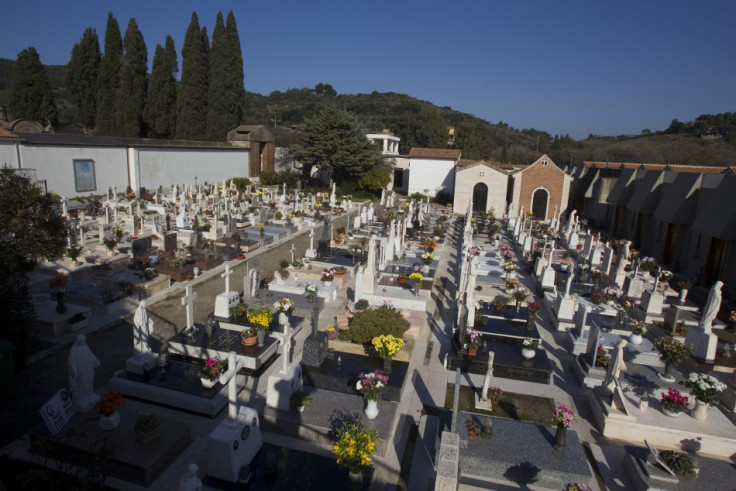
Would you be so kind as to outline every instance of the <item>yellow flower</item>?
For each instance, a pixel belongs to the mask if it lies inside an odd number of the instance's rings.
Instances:
[[[372,338],[372,344],[380,356],[385,359],[391,358],[399,352],[404,345],[404,341],[391,335],[383,335]]]

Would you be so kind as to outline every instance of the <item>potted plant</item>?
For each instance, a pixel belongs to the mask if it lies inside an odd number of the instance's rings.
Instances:
[[[228,309],[229,319],[234,320],[241,319],[247,315],[248,309],[246,305],[242,303],[240,303]]]
[[[262,305],[256,308],[249,309],[247,314],[248,322],[255,326],[257,330],[258,346],[263,346],[264,344],[266,332],[267,332],[273,319],[273,313],[271,309],[268,305]]]
[[[617,287],[611,286],[607,286],[609,287],[605,287],[602,293],[605,299],[607,304],[612,305],[616,302],[621,295],[623,295],[623,291]]]
[[[291,399],[291,403],[292,407],[297,409],[298,412],[302,412],[307,409],[311,406],[311,401],[312,397],[308,393],[301,391],[297,391],[292,394]]]
[[[681,342],[671,336],[666,336],[655,339],[656,340],[652,343],[659,352],[660,359],[665,363],[664,374],[660,376],[665,380],[670,381],[674,381],[674,377],[671,376],[670,371],[673,365],[680,363],[684,358],[690,354],[690,349],[688,348]]]
[[[199,374],[200,379],[203,387],[210,388],[217,384],[220,376],[226,368],[227,364],[216,356],[210,358],[205,361],[205,365]]]
[[[596,305],[600,305],[603,301],[604,297],[603,294],[595,292],[597,293],[591,293],[591,299],[592,303]]]
[[[610,362],[610,356],[607,351],[603,347],[603,346],[599,344],[596,351],[595,366],[600,367],[607,370],[608,366]]]
[[[466,420],[466,426],[469,438],[475,438],[483,435],[483,431],[482,426],[478,423],[471,419]]]
[[[376,445],[378,441],[378,431],[374,428],[366,429],[361,422],[349,421],[344,421],[340,427],[335,432],[336,441],[332,449],[332,453],[336,456],[336,461],[338,465],[348,468],[350,474],[349,478],[352,483],[356,483],[354,489],[362,489],[363,485],[363,468],[370,465],[372,461],[372,456],[376,449]]]
[[[539,346],[540,340],[537,338],[525,337],[522,342],[521,355],[526,359],[530,359],[534,357]]]
[[[400,286],[405,286],[407,283],[408,279],[408,275],[404,273],[400,273],[398,276],[398,277],[397,281]]]
[[[636,345],[640,345],[643,341],[643,336],[647,331],[646,325],[644,321],[638,320],[634,320],[633,323],[631,336],[629,338],[632,344]]]
[[[73,245],[68,248],[67,249],[66,253],[70,260],[76,263],[83,250],[81,246],[75,245]]]
[[[335,272],[333,268],[325,268],[322,273],[321,281],[322,280],[324,285],[327,287],[331,286],[332,282],[334,279]]]
[[[404,347],[404,343],[403,339],[394,336],[389,334],[390,335],[382,335],[374,337],[371,342],[377,354],[383,361],[383,372],[387,374],[391,374],[391,359]]]
[[[246,326],[241,332],[241,341],[244,346],[252,346],[256,345],[258,339],[257,332],[258,330],[253,326]]]
[[[639,267],[644,273],[645,278],[648,278],[652,272],[656,269],[657,265],[656,260],[650,257],[645,256],[640,259]]]
[[[138,440],[142,443],[146,443],[158,437],[160,432],[160,423],[155,416],[149,413],[139,413],[138,418],[134,426],[134,431]]]
[[[677,389],[669,388],[666,392],[661,392],[661,404],[663,413],[668,416],[673,417],[679,416],[690,404],[689,398],[687,396],[683,396]]]
[[[377,417],[379,409],[376,403],[381,399],[381,395],[385,387],[389,381],[389,377],[380,370],[375,370],[371,372],[360,372],[356,385],[356,389],[367,401],[367,406],[364,412],[369,420]]]
[[[120,392],[113,390],[108,390],[97,403],[96,408],[100,415],[99,426],[104,430],[110,430],[114,429],[119,425],[120,419],[120,413],[116,410],[125,404],[125,400]]]
[[[497,404],[505,399],[505,395],[503,391],[500,387],[492,386],[487,390],[486,398],[490,400],[495,404]]]
[[[660,458],[674,471],[676,475],[683,477],[690,478],[696,477],[698,471],[692,458],[686,454],[670,450],[664,450],[659,452]]]
[[[103,244],[107,249],[109,253],[113,252],[118,242],[113,235],[106,235],[103,239]]]
[[[467,345],[468,353],[469,356],[476,356],[478,347],[479,347],[481,334],[476,330],[472,328],[468,328],[466,332],[464,343]]]
[[[669,281],[673,278],[673,274],[672,272],[668,270],[663,269],[660,271],[659,282],[660,280],[659,287],[663,289],[663,290],[667,290],[669,286]]]
[[[366,299],[362,299],[355,302],[354,306],[356,310],[360,311],[364,310],[369,307],[369,303]]]
[[[325,328],[325,330],[326,336],[328,340],[334,340],[338,339],[339,335],[338,329],[331,325],[330,325]]]
[[[722,383],[711,375],[700,373],[691,372],[687,380],[681,383],[689,388],[691,393],[695,398],[695,406],[691,414],[696,419],[705,420],[707,416],[707,407],[715,402],[723,391],[726,389],[726,385]]]
[[[333,268],[334,270],[334,275],[338,276],[342,276],[346,274],[347,272],[347,268],[341,266],[337,266]]]
[[[498,314],[506,303],[506,299],[499,297],[495,297],[492,303],[494,307],[494,313]]]

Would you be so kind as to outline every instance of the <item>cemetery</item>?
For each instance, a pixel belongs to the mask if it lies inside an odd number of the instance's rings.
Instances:
[[[39,456],[83,470],[105,454],[103,482],[115,489],[291,489],[372,489],[401,478],[409,489],[517,488],[544,489],[604,489],[614,481],[629,489],[695,489],[733,482],[736,453],[736,362],[731,358],[735,336],[720,314],[724,282],[707,286],[705,302],[687,296],[688,282],[633,248],[631,240],[610,238],[571,212],[555,208],[550,219],[513,202],[504,210],[478,210],[471,195],[464,210],[384,190],[379,199],[360,201],[338,194],[335,186],[320,192],[226,181],[219,183],[184,183],[137,193],[109,188],[104,200],[61,200],[60,210],[68,225],[68,252],[62,260],[40,264],[29,276],[39,338],[50,345],[69,346],[67,385],[56,387],[36,409],[42,421],[3,450],[19,462],[38,462]],[[120,364],[96,353],[109,325],[128,317],[133,340]],[[694,471],[684,474],[674,462],[687,461]]]

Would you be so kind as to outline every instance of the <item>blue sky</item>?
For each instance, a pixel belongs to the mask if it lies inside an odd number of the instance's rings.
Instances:
[[[246,90],[263,94],[291,88],[311,87],[321,82],[330,84],[340,93],[398,92],[475,115],[494,123],[501,120],[517,128],[537,128],[553,134],[565,134],[584,139],[588,134],[615,135],[665,129],[674,117],[686,122],[700,114],[736,111],[736,58],[733,37],[736,2],[731,0],[690,1],[670,0],[605,1],[485,0],[443,2],[432,0],[355,1],[156,0],[140,1],[76,0],[72,2],[42,1],[15,2],[3,8],[3,32],[0,57],[14,59],[21,50],[34,45],[45,64],[65,64],[86,27],[97,29],[102,47],[108,10],[113,12],[123,33],[131,16],[135,18],[147,44],[150,64],[156,44],[163,44],[167,33],[173,37],[179,54],[190,17],[195,10],[211,36],[217,12],[235,12],[243,53]]]

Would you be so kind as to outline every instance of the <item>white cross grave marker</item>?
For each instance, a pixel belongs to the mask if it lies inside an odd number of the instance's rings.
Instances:
[[[187,285],[185,291],[185,296],[181,300],[181,304],[186,306],[186,329],[188,329],[194,325],[193,319],[194,315],[193,303],[197,296],[196,292],[193,292],[192,285]]]
[[[225,293],[228,293],[230,290],[230,276],[233,272],[230,268],[230,264],[226,264],[225,267],[225,272],[220,275],[221,277],[225,278]]]

